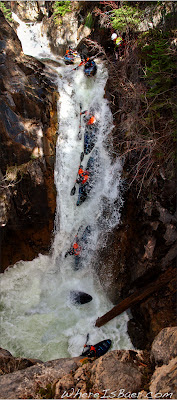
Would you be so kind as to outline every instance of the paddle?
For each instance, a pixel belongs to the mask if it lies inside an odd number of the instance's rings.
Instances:
[[[88,342],[89,338],[89,332],[86,337],[86,341],[84,345],[83,350],[84,352],[84,349],[86,346]]]
[[[82,110],[82,106],[80,102],[80,119],[79,126],[78,139],[81,140],[82,139],[81,126],[81,120]]]
[[[75,184],[71,190],[70,195],[73,196],[74,195],[76,190],[76,187]],[[81,163],[84,157],[84,152],[82,152],[80,156],[80,161]],[[76,179],[77,181],[77,177],[76,175]],[[78,171],[77,174],[78,176]],[[79,168],[78,169],[79,171]]]
[[[86,342],[85,345],[87,345],[89,338],[89,333],[88,333],[86,338]]]
[[[84,349],[87,345],[89,338],[89,334],[88,332],[86,339],[86,341],[84,345],[83,350],[84,352]]]

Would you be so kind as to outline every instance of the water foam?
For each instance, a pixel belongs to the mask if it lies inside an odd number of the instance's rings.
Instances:
[[[104,97],[104,89],[107,78],[107,71],[103,63],[98,63],[97,75],[90,79],[84,76],[82,68],[74,72],[72,66],[64,66],[57,69],[58,75],[58,85],[60,96],[58,107],[59,126],[58,139],[56,150],[55,181],[57,192],[57,206],[55,224],[55,236],[50,255],[46,256],[40,255],[31,262],[21,261],[1,275],[1,346],[11,351],[13,355],[38,358],[44,360],[70,356],[76,356],[81,353],[87,333],[90,332],[90,343],[95,343],[106,338],[113,339],[113,349],[132,348],[131,343],[126,331],[127,327],[128,315],[124,313],[101,328],[95,328],[95,322],[97,318],[109,310],[112,306],[111,302],[107,299],[92,268],[92,262],[101,231],[111,231],[113,227],[119,223],[122,200],[120,195],[121,173],[121,164],[117,161],[113,163],[106,149],[105,141],[113,126],[112,117],[108,102]],[[99,131],[95,147],[99,150],[99,168],[96,172],[96,181],[88,199],[80,206],[76,206],[78,187],[74,196],[70,196],[70,192],[75,182],[77,171],[80,161],[80,155],[83,150],[83,137],[85,124],[82,117],[82,140],[78,140],[78,133],[80,121],[80,103],[82,106],[82,110],[94,108],[99,122]],[[78,230],[80,235],[88,224],[91,228],[91,235],[88,241],[82,262],[82,268],[76,271],[74,267],[74,256],[65,257],[65,253],[70,247]],[[90,294],[93,298],[92,302],[82,305],[74,305],[70,300],[70,290],[79,290]],[[85,168],[90,155],[85,155],[83,162]],[[30,47],[33,42],[33,34],[30,40]]]

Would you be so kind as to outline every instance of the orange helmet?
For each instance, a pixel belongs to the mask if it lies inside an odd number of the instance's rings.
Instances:
[[[78,247],[79,247],[77,243],[74,243],[73,247],[74,249],[78,249]]]

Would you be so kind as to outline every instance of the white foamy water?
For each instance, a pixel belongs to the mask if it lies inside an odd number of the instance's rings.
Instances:
[[[92,268],[95,252],[98,247],[98,240],[100,233],[110,231],[120,221],[120,210],[116,204],[117,198],[122,203],[120,196],[121,168],[120,162],[112,163],[104,143],[112,128],[112,117],[108,102],[104,97],[104,89],[107,78],[107,71],[103,63],[98,63],[98,70],[96,76],[92,78],[85,78],[82,67],[74,72],[72,66],[64,66],[57,69],[58,77],[58,85],[60,96],[58,106],[59,129],[56,150],[55,181],[57,192],[57,205],[55,225],[55,236],[50,256],[39,256],[31,262],[21,261],[1,275],[1,347],[8,349],[13,355],[38,358],[44,360],[77,355],[81,354],[87,333],[90,333],[90,344],[108,338],[112,339],[113,344],[112,349],[133,348],[126,331],[128,316],[124,313],[101,328],[95,328],[96,319],[112,308],[112,304],[106,297]],[[80,103],[83,110],[92,108],[96,110],[96,114],[99,125],[95,147],[90,154],[86,155],[82,163],[85,169],[89,158],[97,148],[99,163],[95,171],[95,184],[85,202],[76,207],[78,192],[77,184],[75,196],[71,196],[70,192],[75,182],[80,159],[80,155],[83,150],[84,121],[82,116],[81,123],[82,140],[78,140],[78,135],[80,119]],[[65,254],[72,244],[77,231],[80,237],[88,224],[91,229],[91,233],[86,244],[79,271],[75,269],[75,260],[73,255],[65,258]],[[89,293],[93,298],[90,303],[79,305],[73,304],[70,298],[70,293],[73,289]],[[31,33],[30,45],[34,42]],[[24,37],[18,33],[21,41]]]
[[[23,52],[28,55],[30,55],[37,58],[49,58],[47,57],[53,58],[50,48],[46,33],[44,31],[42,28],[42,23],[38,22],[32,22],[26,23],[20,20],[18,16],[14,13],[12,13],[12,18],[19,24],[17,28],[17,34],[20,40],[21,40]]]

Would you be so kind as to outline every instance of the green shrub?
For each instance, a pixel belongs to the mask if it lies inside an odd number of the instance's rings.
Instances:
[[[68,12],[71,12],[71,1],[55,1],[54,4],[54,11],[53,16],[54,14],[54,18],[58,24],[59,21],[60,22],[61,18]]]
[[[4,3],[5,2],[0,1],[0,8],[4,15],[6,19],[10,22],[11,22],[13,21],[12,16],[11,10],[6,7]]]
[[[127,27],[136,29],[136,28],[140,23],[140,18],[141,12],[136,8],[129,5],[125,5],[125,3],[123,6],[117,9],[114,9],[112,12],[111,19],[111,23],[114,29],[117,30],[122,31],[126,31]]]
[[[89,12],[86,18],[85,22],[85,26],[86,26],[91,29],[93,25],[93,21],[92,14]]]
[[[151,110],[165,109],[173,108],[173,89],[175,85],[176,75],[176,61],[174,52],[170,46],[170,39],[167,34],[163,34],[161,31],[153,30],[144,36],[144,42],[141,40],[139,44],[140,56],[145,69],[145,74],[144,78],[147,86],[147,98],[152,99],[157,96],[156,100],[151,107]],[[172,91],[172,95],[171,97],[170,91]]]

